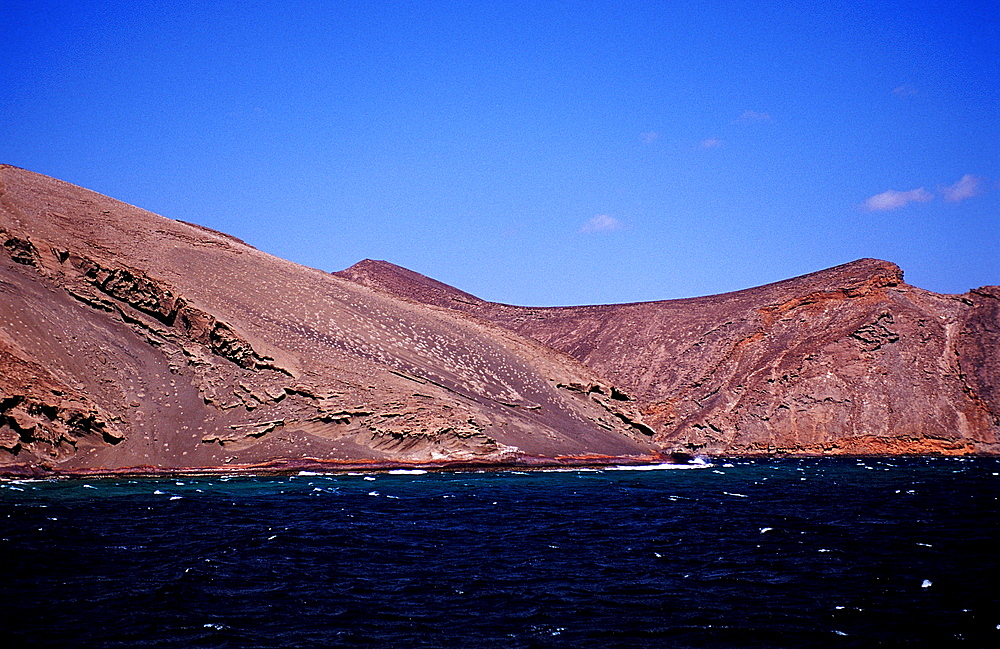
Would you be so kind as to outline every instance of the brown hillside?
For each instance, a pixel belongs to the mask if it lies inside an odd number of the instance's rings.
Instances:
[[[1000,288],[986,287],[961,295],[940,295],[904,284],[902,270],[888,262],[865,259],[826,270],[748,290],[699,298],[617,305],[536,308],[490,303],[386,262],[365,260],[337,275],[400,297],[476,315],[573,356],[637,399],[645,422],[656,430],[655,440],[665,448],[751,454],[990,453],[1000,452]]]
[[[201,468],[340,466],[403,462],[547,462],[561,456],[645,456],[653,450],[648,430],[599,375],[570,357],[481,319],[407,300],[267,255],[225,234],[161,217],[67,183],[9,166],[0,166],[0,445],[0,473],[136,469],[148,472]]]

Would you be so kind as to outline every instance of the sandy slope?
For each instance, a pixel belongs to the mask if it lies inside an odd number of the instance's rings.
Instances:
[[[235,466],[298,459],[378,461],[476,460],[502,462],[526,456],[649,454],[651,433],[603,379],[576,360],[479,318],[409,301],[268,255],[226,235],[158,216],[66,183],[5,165],[0,172],[0,364],[0,465],[84,468]]]

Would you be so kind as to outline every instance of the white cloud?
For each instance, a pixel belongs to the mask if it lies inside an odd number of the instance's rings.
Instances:
[[[660,135],[654,131],[650,131],[646,132],[640,134],[640,138],[641,138],[643,142],[650,143],[658,139]]]
[[[966,173],[961,179],[952,185],[948,186],[943,186],[939,188],[946,201],[953,202],[959,202],[982,193],[982,179]]]
[[[598,214],[593,217],[584,223],[580,230],[581,233],[592,233],[606,231],[610,231],[622,229],[623,225],[618,219],[605,214]]]
[[[749,110],[745,110],[741,115],[739,119],[740,122],[747,123],[771,121],[771,114]]]
[[[893,190],[889,190],[873,196],[869,198],[864,202],[863,207],[868,211],[889,211],[898,209],[912,202],[927,202],[933,199],[935,196],[921,187],[920,188],[902,192]]]
[[[711,139],[702,140],[699,145],[703,148],[719,148],[722,144],[722,140],[717,138],[709,138]]]

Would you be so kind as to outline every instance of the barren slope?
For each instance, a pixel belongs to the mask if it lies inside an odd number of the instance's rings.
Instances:
[[[569,357],[479,318],[410,301],[267,255],[227,235],[161,217],[66,183],[9,166],[0,166],[0,443],[0,466],[7,472],[44,467],[59,471],[137,467],[160,469],[333,461],[513,461],[527,456],[642,455],[651,451],[648,432],[624,400],[594,372]]]
[[[903,283],[902,270],[888,262],[866,259],[792,279],[733,293],[689,299],[630,304],[553,308],[532,308],[490,303],[386,262],[365,260],[338,275],[404,298],[473,314],[570,354],[636,398],[646,423],[656,429],[656,441],[665,448],[737,453],[995,453],[1000,451],[1000,288],[986,287],[961,295],[939,295]]]

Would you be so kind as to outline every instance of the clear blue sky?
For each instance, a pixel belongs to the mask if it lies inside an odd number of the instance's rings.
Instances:
[[[542,305],[619,302],[719,293],[769,282],[865,257],[887,258],[903,267],[909,283],[949,294],[1000,281],[1000,5],[993,1],[681,2],[254,2],[64,2],[3,0],[0,4],[0,160],[72,182],[164,215],[223,230],[275,255],[332,272],[367,257],[392,261],[491,300]]]

